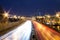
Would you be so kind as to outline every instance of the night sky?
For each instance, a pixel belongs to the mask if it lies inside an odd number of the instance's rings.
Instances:
[[[47,13],[52,14],[50,15],[55,14],[56,11],[60,11],[60,0],[0,0],[0,5],[2,5],[5,10],[8,11],[10,9],[11,9],[10,13],[12,14],[13,12],[13,14],[22,15],[34,15],[40,12],[42,16],[43,15]]]

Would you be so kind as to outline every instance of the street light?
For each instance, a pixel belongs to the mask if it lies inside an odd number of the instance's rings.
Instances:
[[[8,12],[6,12],[2,15],[5,17],[8,17],[9,16]]]
[[[56,17],[59,17],[59,14],[56,14]]]
[[[17,17],[20,18],[20,16]]]
[[[60,17],[60,12],[56,12],[56,17]]]
[[[45,17],[50,18],[52,16],[48,15],[45,15]]]
[[[50,18],[50,15],[47,15],[48,18]]]
[[[18,16],[14,15],[13,18],[17,19],[17,17]]]
[[[22,15],[21,19],[25,19],[24,15],[23,17]]]

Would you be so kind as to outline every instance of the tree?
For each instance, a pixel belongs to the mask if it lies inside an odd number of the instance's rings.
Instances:
[[[0,14],[3,14],[4,12],[4,11],[1,5],[0,8]]]
[[[1,5],[0,8],[0,23],[3,19],[3,15],[4,11]]]

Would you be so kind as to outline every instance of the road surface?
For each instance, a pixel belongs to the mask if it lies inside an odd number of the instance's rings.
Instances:
[[[60,33],[57,32],[53,30],[42,24],[35,21],[33,21],[34,28],[36,32],[36,34],[38,38],[38,40],[60,40]]]
[[[60,33],[57,32],[51,29],[50,28],[40,23],[37,22],[35,21],[33,21],[32,22],[30,20],[28,20],[24,23],[16,28],[17,28],[0,37],[0,40],[35,40],[35,39],[33,39],[33,38],[37,38],[36,40],[60,40]],[[34,32],[35,32],[35,36],[33,36],[33,38],[32,39],[30,39],[32,36],[31,36],[32,30],[34,28],[35,31]],[[32,23],[34,24],[32,25]],[[34,35],[34,34],[33,35]],[[36,37],[35,37],[36,36]]]
[[[10,32],[9,32],[6,34],[0,37],[0,40],[30,40],[30,37],[32,29],[32,25],[31,21],[27,20],[29,21],[27,21],[22,25],[21,25],[17,28],[13,30]]]

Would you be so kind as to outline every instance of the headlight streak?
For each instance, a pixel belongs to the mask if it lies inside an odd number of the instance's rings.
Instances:
[[[30,37],[32,29],[32,24],[30,20],[27,21],[22,25],[12,31],[1,37],[1,40],[30,40]],[[10,34],[10,35],[9,36],[9,34]],[[7,37],[7,35],[8,35],[8,36]],[[4,39],[4,37],[5,37],[5,38]]]
[[[36,34],[37,32],[38,40],[60,40],[60,33],[57,32],[53,30],[42,24],[37,23],[39,22],[33,21],[34,26],[35,30],[36,32],[37,30]]]

